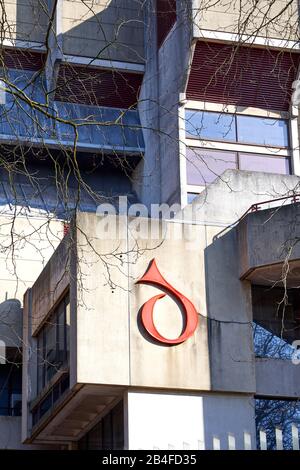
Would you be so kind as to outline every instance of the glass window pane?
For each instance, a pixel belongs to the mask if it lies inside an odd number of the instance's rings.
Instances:
[[[66,327],[65,325],[66,331],[66,358],[68,363],[69,361],[70,342],[70,304],[69,297],[67,297],[66,302],[66,307],[65,305],[66,313]]]
[[[102,450],[102,421],[101,421],[88,433],[87,438],[88,436],[87,443],[87,449],[90,450]]]
[[[237,125],[238,141],[240,142],[251,143],[261,145],[265,145],[283,147],[288,147],[288,130],[287,121],[268,118],[263,118],[251,116],[247,116],[237,115]]]
[[[187,183],[191,185],[204,185],[212,182],[227,169],[235,169],[237,166],[236,161],[237,157],[235,152],[229,152],[210,150],[192,148],[188,148],[186,156],[187,160]]]
[[[203,139],[231,141],[236,141],[235,116],[231,114],[186,110],[186,137],[195,137]]]
[[[122,450],[124,447],[124,428],[123,407],[123,401],[122,401],[112,410],[113,430],[113,449]]]
[[[37,342],[37,356],[38,376],[37,378],[38,384],[37,383],[38,389],[38,393],[41,391],[44,385],[45,362],[44,359],[44,349],[43,351],[44,346],[43,342],[44,332],[42,331],[38,337]]]
[[[279,174],[290,174],[289,163],[289,159],[284,157],[279,157],[266,155],[243,153],[239,153],[239,167],[241,170],[256,171]]]
[[[4,415],[4,416],[9,414],[9,390],[8,392],[9,375],[10,369],[8,365],[0,365],[0,415]]]
[[[38,386],[38,392],[40,392],[51,379],[59,370],[63,366],[69,363],[69,345],[70,311],[69,296],[67,295],[61,302],[48,320],[45,326],[38,336],[37,345],[37,364],[38,368],[37,372]]]
[[[108,450],[113,448],[113,438],[112,421],[112,417],[111,413],[109,413],[103,418],[102,423],[102,433],[103,431],[102,440],[103,450]]]
[[[192,203],[192,201],[200,194],[198,193],[188,193],[187,196],[187,200],[188,204]]]
[[[52,395],[50,392],[41,403],[39,408],[40,408],[39,412],[41,417],[51,408],[52,404]]]
[[[57,349],[56,366],[59,368],[65,363],[66,359],[66,345],[65,324],[65,308],[64,303],[61,303],[58,309],[57,317],[58,325]]]
[[[50,381],[53,376],[57,372],[56,363],[57,355],[56,348],[57,336],[56,332],[57,326],[57,319],[56,315],[49,319],[48,324],[45,330],[45,341],[46,347],[45,356],[46,378],[46,382]]]

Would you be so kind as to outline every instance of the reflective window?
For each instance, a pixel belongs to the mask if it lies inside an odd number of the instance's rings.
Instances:
[[[32,418],[33,426],[37,424],[42,417],[54,407],[54,406],[69,388],[70,382],[69,373],[67,372],[62,374],[62,375],[55,384],[51,387],[47,393],[39,402],[32,411]]]
[[[280,156],[267,155],[244,153],[239,153],[239,167],[241,170],[256,171],[271,173],[280,174],[290,174],[289,162],[289,158],[287,158]]]
[[[78,143],[83,144],[97,144],[100,148],[106,146],[119,147],[123,148],[130,147],[142,149],[144,146],[143,137],[138,112],[135,110],[127,110],[124,114],[123,110],[112,108],[108,108],[78,104],[61,102],[55,102],[59,117],[68,121],[73,122],[79,125],[77,129],[78,133]],[[75,136],[73,127],[69,124],[62,123],[58,123],[58,128],[62,142],[73,142]]]
[[[9,416],[21,416],[21,404],[22,382],[22,369],[21,365],[11,364],[0,364],[0,415]]]
[[[288,147],[288,130],[287,121],[269,118],[263,118],[251,116],[237,115],[237,133],[239,142],[278,147]]]
[[[254,116],[239,115],[224,113],[208,112],[202,111],[186,110],[185,119],[186,137],[207,140],[238,142],[247,144],[280,147],[289,147],[288,128],[288,121],[282,119],[266,118]]]
[[[290,174],[290,165],[289,158],[271,155],[246,153],[242,152],[234,152],[202,149],[196,148],[187,148],[186,158],[187,176],[187,184],[194,185],[204,186],[211,183],[227,169],[235,169],[280,174]]]
[[[186,156],[187,160],[187,183],[191,185],[204,185],[211,183],[227,169],[233,169],[237,168],[237,156],[235,152],[226,152],[192,148],[188,148]]]
[[[124,429],[123,406],[123,401],[121,401],[107,414],[100,420],[98,424],[87,433],[79,442],[79,450],[120,450],[124,449]]]
[[[187,137],[196,137],[202,139],[232,141],[236,141],[236,131],[235,116],[231,114],[208,112],[186,110],[186,133]]]
[[[69,314],[69,296],[66,296],[59,304],[53,313],[49,318],[40,332],[37,339],[38,341],[37,345],[38,349],[37,354],[38,367],[37,371],[38,381],[38,393],[43,389],[52,378],[62,367],[66,367],[69,361],[69,329],[70,325]]]
[[[188,193],[187,196],[187,200],[188,204],[192,203],[192,201],[200,194],[196,193]]]

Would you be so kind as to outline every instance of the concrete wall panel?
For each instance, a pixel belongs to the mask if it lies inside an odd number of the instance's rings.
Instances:
[[[132,0],[115,0],[95,2],[85,2],[64,0],[62,4],[62,28],[63,50],[66,54],[87,56],[105,59],[138,62],[143,62],[144,52],[143,48],[144,38],[143,9],[140,3]]]
[[[106,240],[100,217],[86,213],[80,213],[77,218],[77,251],[78,255],[77,276],[77,382],[82,383],[116,384],[121,385],[129,384],[129,330],[128,307],[127,250],[127,228],[126,221],[120,225],[120,238],[115,238],[113,233],[106,235]]]
[[[161,292],[159,289],[146,285],[132,285],[130,296],[130,346],[131,384],[137,386],[173,387],[191,389],[210,389],[210,375],[207,351],[207,333],[205,295],[205,280],[203,251],[205,244],[205,234],[204,227],[198,226],[187,226],[189,232],[184,239],[180,238],[182,225],[174,223],[169,223],[166,228],[165,237],[162,242],[158,240],[151,241],[131,238],[130,242],[133,250],[136,242],[144,256],[132,255],[129,274],[132,281],[137,280],[144,274],[151,259],[155,258],[158,268],[168,282],[193,302],[198,313],[199,322],[195,334],[182,344],[171,346],[162,345],[148,337],[139,321],[138,313],[143,304],[153,296]],[[175,338],[179,336],[181,323],[178,307],[171,298],[165,298],[158,301],[155,307],[155,321],[160,332],[169,338]]]
[[[295,0],[291,3],[284,0],[276,0],[272,2],[265,0],[260,0],[257,2],[250,2],[246,0],[229,2],[225,0],[216,1],[209,1],[204,4],[199,0],[193,0],[195,14],[194,15],[194,35],[197,37],[205,36],[205,32],[201,32],[202,29],[211,30],[221,32],[235,33],[280,39],[291,40],[297,40],[298,36],[298,2]]]
[[[47,28],[48,17],[46,1],[42,0],[5,0],[1,5],[0,9],[1,17],[4,18],[3,30],[5,39],[15,39],[25,41],[44,42]]]
[[[300,394],[300,382],[299,365],[294,364],[288,360],[284,360],[268,358],[256,358],[256,381],[257,395],[260,395],[281,398],[279,397],[288,398],[298,398]]]
[[[237,237],[235,231],[231,231],[218,240],[213,241],[213,236],[219,232],[219,227],[206,227],[208,245],[205,251],[206,281],[206,293],[209,323],[209,342],[212,382],[212,390],[233,390],[250,393],[255,391],[255,378],[252,327],[251,287],[249,281],[241,282],[238,276],[239,268],[237,248]]]
[[[214,449],[214,439],[219,441],[220,449],[229,450],[229,438],[236,449],[244,450],[245,446],[245,433],[252,449],[256,449],[256,436],[253,399],[249,396],[233,395],[220,395],[167,393],[139,392],[128,392],[127,401],[128,429],[128,446],[129,450],[136,449],[185,450]]]

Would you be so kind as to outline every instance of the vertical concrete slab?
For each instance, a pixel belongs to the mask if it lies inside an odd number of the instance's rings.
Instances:
[[[156,449],[165,450],[199,449],[199,442],[203,442],[204,438],[203,405],[203,400],[201,396],[188,394],[156,393],[153,391],[142,393],[132,391],[128,393],[127,402],[128,424],[128,449],[133,450],[145,449],[150,450]]]
[[[203,395],[203,413],[205,440],[205,448],[212,451],[214,439],[219,439],[221,450],[228,450],[230,443],[234,441],[236,450],[244,450],[245,444],[245,432],[249,443],[249,439],[251,442],[251,448],[256,450],[256,436],[254,399],[250,396],[223,394]]]
[[[129,276],[131,280],[130,303],[130,381],[131,385],[188,389],[210,389],[210,378],[207,349],[207,326],[206,321],[204,259],[205,234],[204,227],[188,225],[186,228],[189,233],[184,240],[181,236],[182,224],[172,222],[165,224],[164,237],[158,240],[152,240],[129,237],[129,246],[133,250],[130,257]],[[133,283],[143,276],[150,262],[155,257],[158,268],[165,279],[173,286],[193,302],[198,313],[198,326],[193,336],[183,343],[176,345],[164,345],[149,337],[140,322],[139,313],[143,304],[155,295],[160,294],[161,290],[151,286]],[[182,317],[178,306],[169,295],[155,303],[154,320],[159,331],[168,338],[175,338],[179,336],[182,326]],[[133,252],[138,245],[139,252]],[[156,220],[157,226],[162,223]]]
[[[77,273],[77,381],[81,383],[115,384],[122,385],[129,384],[129,333],[128,310],[128,275],[127,252],[127,228],[126,219],[120,217],[118,237],[111,228],[107,234],[100,218],[94,214],[80,213],[77,216],[77,252],[78,256]]]
[[[236,230],[232,230],[219,239],[213,241],[213,236],[219,231],[219,227],[211,227],[206,228],[208,246],[205,251],[206,289],[209,324],[209,344],[211,371],[212,390],[255,392],[255,373],[252,328],[251,286],[249,282],[239,280],[239,265]]]

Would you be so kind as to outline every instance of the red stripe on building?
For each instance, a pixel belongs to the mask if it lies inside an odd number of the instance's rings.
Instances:
[[[193,100],[230,104],[239,106],[252,107],[285,111],[288,110],[292,91],[292,83],[296,76],[300,55],[294,52],[278,51],[262,48],[228,45],[197,41],[186,93],[188,99]]]
[[[7,68],[14,69],[19,69],[26,70],[37,71],[43,68],[45,64],[46,55],[47,54],[28,50],[14,49],[2,49],[0,53],[0,59],[2,63],[4,63]]]
[[[112,71],[79,66],[74,66],[70,64],[62,64],[59,69],[55,98],[56,100],[83,104],[121,108],[136,107],[143,76],[141,74],[124,72]]]
[[[176,0],[157,0],[156,6],[157,16],[157,39],[158,47],[160,47],[176,21]]]

